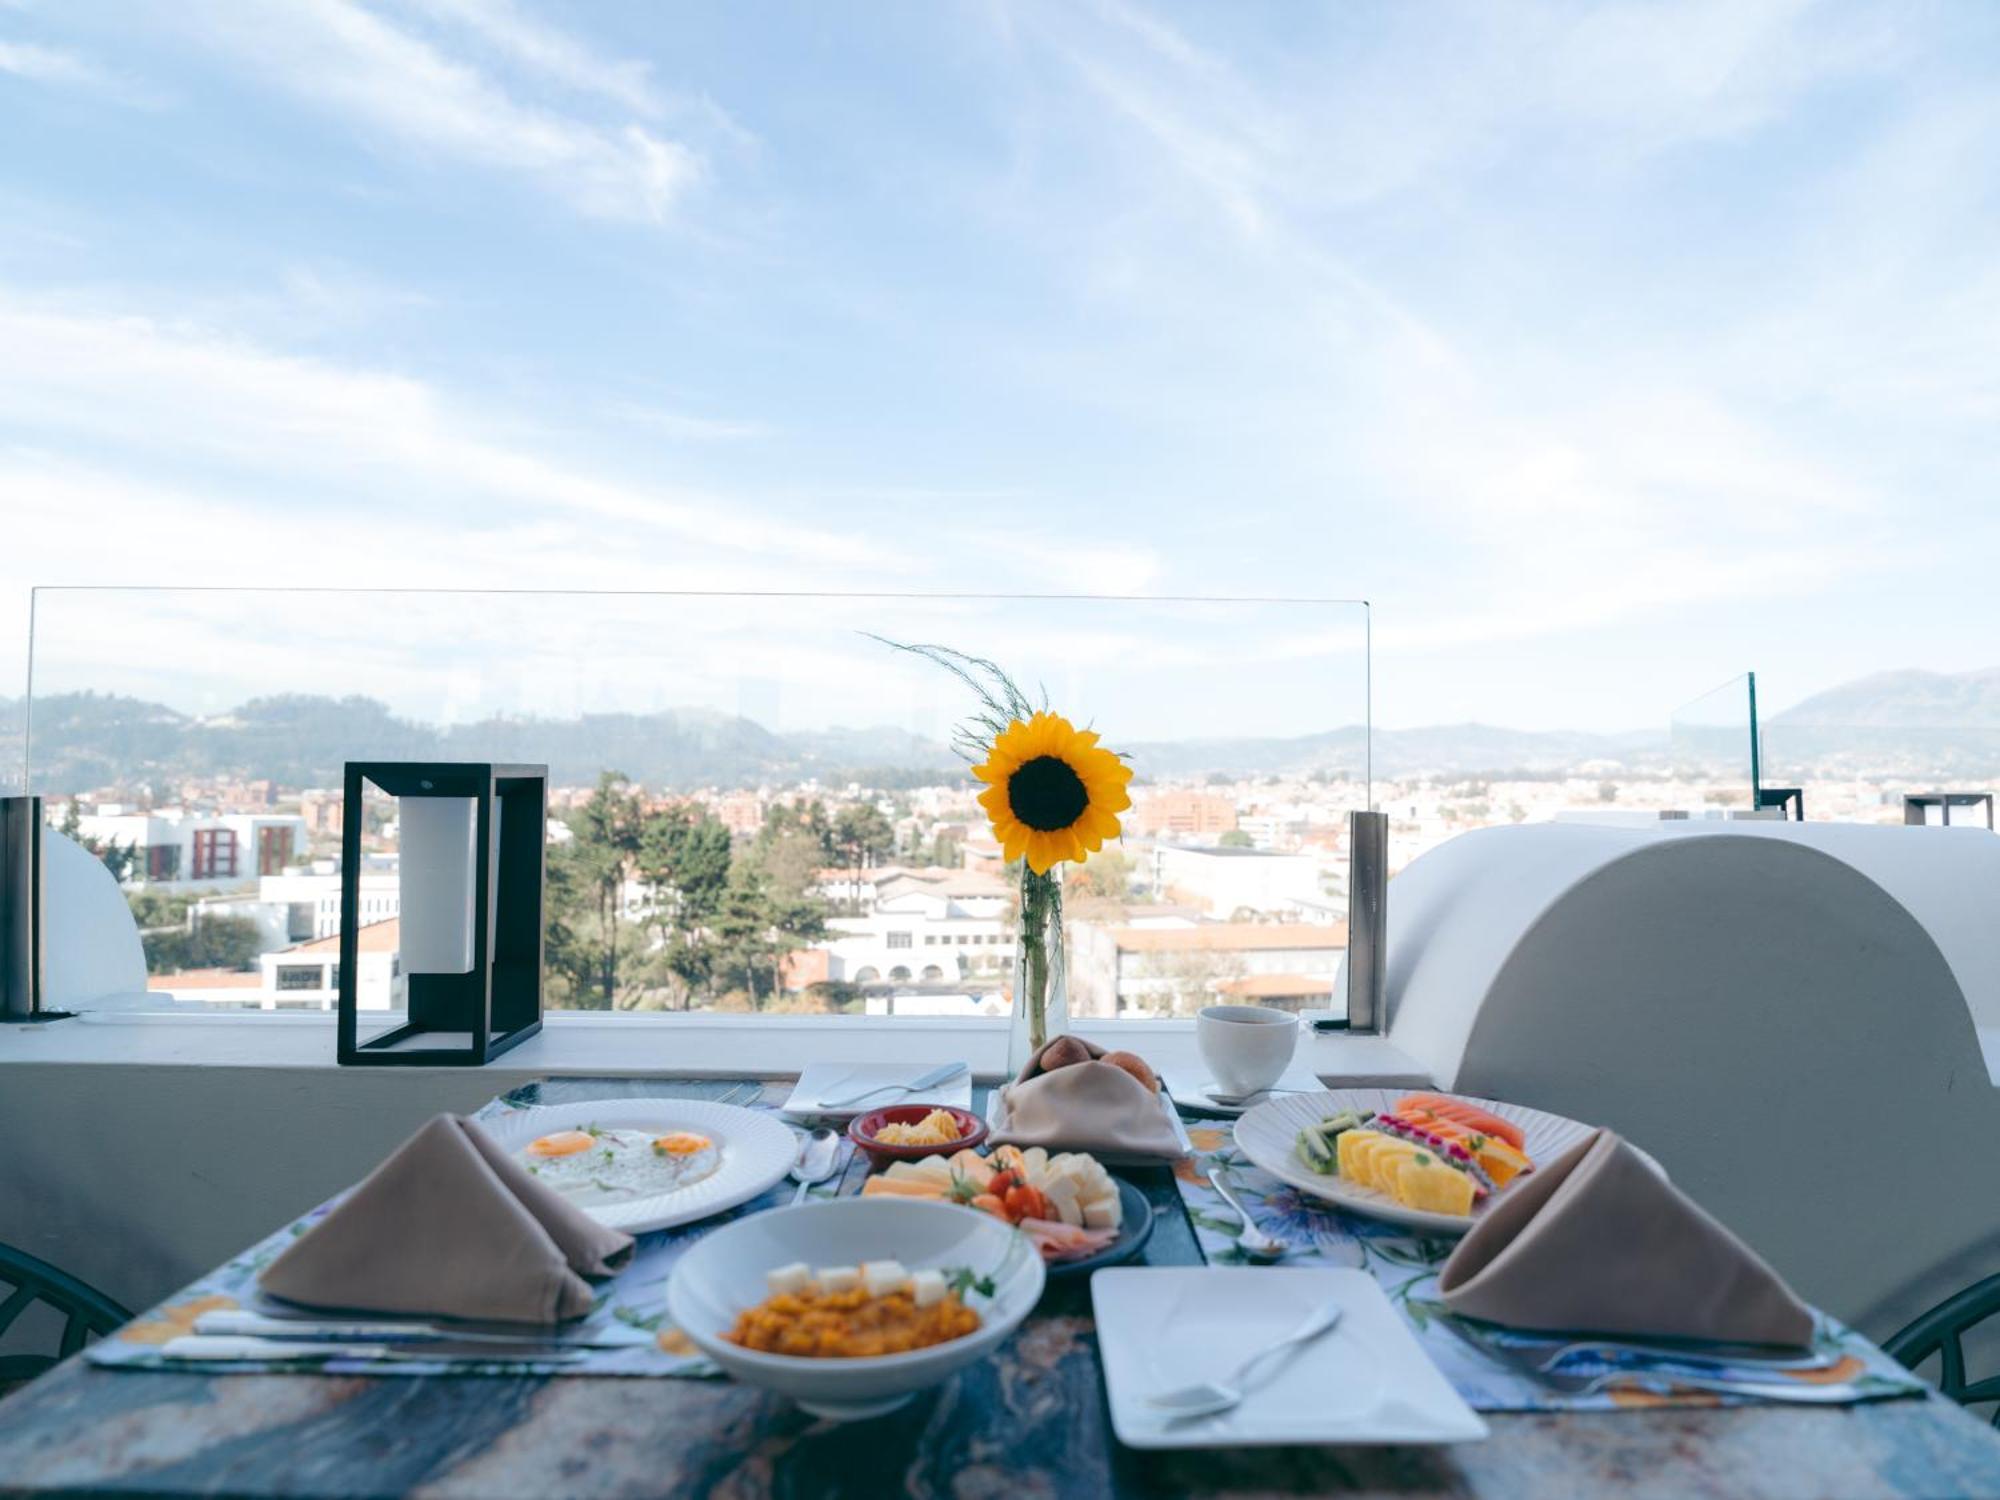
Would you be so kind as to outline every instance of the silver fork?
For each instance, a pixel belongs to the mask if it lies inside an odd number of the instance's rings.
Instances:
[[[1492,1346],[1476,1338],[1448,1316],[1438,1319],[1449,1332],[1486,1359],[1518,1374],[1527,1375],[1548,1390],[1562,1395],[1585,1396],[1617,1389],[1661,1392],[1666,1386],[1753,1397],[1761,1400],[1805,1404],[1844,1404],[1854,1399],[1850,1384],[1817,1385],[1783,1380],[1748,1381],[1695,1374],[1682,1371],[1609,1371],[1594,1375],[1557,1373],[1540,1366],[1533,1357]]]

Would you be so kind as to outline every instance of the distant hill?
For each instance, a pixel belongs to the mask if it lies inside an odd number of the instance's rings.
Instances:
[[[2000,729],[2000,666],[1954,674],[1908,669],[1876,673],[1819,693],[1767,720],[1772,727],[1849,726],[1901,729]]]
[[[641,714],[593,714],[574,719],[501,718],[445,727],[398,716],[373,698],[290,695],[253,699],[222,715],[199,717],[132,697],[82,692],[37,698],[34,707],[35,782],[44,789],[63,790],[224,775],[296,786],[335,785],[347,759],[439,759],[547,762],[558,784],[587,784],[610,767],[654,788],[744,787],[817,778],[826,784],[909,785],[957,774],[962,765],[948,747],[893,727],[852,727],[780,734],[740,715],[688,708]],[[2000,779],[2000,668],[1964,673],[1884,672],[1830,689],[1764,721],[1765,780],[1776,785],[1812,773],[1884,774],[1914,780],[1957,778]],[[1377,778],[1441,775],[1501,777],[1665,770],[1680,751],[1661,733],[1528,732],[1467,723],[1374,732],[1373,769]],[[1156,780],[1251,774],[1358,774],[1370,747],[1359,725],[1294,737],[1224,737],[1125,744],[1141,778]],[[0,788],[16,778],[20,764],[21,700],[0,698]]]

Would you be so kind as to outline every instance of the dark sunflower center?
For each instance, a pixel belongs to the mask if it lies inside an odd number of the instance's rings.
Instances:
[[[1015,817],[1031,829],[1046,832],[1069,828],[1088,804],[1088,792],[1075,770],[1065,761],[1055,756],[1045,755],[1025,762],[1010,778],[1008,784],[1009,805]]]

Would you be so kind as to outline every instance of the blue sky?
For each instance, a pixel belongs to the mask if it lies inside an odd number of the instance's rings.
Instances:
[[[937,4],[730,6],[467,0],[181,0],[173,6],[0,0],[0,667],[16,682],[31,583],[1072,590],[1354,596],[1373,600],[1379,722],[1659,728],[1675,705],[1748,666],[1777,705],[1870,669],[1992,665],[2000,505],[2000,6],[1745,1],[1665,5]],[[1279,695],[1317,668],[1297,658],[1245,673]],[[272,629],[311,640],[310,600]]]

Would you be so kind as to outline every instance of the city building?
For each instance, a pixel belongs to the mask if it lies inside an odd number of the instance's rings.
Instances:
[[[1309,853],[1282,854],[1254,848],[1210,845],[1185,846],[1162,843],[1153,847],[1150,863],[1152,888],[1169,900],[1198,906],[1215,919],[1226,921],[1259,915],[1311,922],[1334,922],[1342,911],[1323,891],[1319,858]]]
[[[1238,829],[1238,815],[1235,797],[1224,793],[1183,789],[1162,789],[1136,798],[1128,818],[1129,829],[1132,834],[1180,839],[1206,839]]]
[[[79,834],[101,846],[135,850],[125,881],[128,886],[165,886],[214,889],[280,873],[304,851],[308,834],[307,822],[296,814],[262,813],[198,813],[183,808],[131,811],[106,803],[96,811],[78,815]]]
[[[292,1008],[330,1010],[336,1005],[340,980],[340,937],[336,933],[261,956],[259,997],[262,1009]],[[399,960],[400,920],[393,918],[364,925],[357,931],[356,1009],[384,1011],[402,1009],[407,1004],[406,987]]]
[[[1214,922],[1177,926],[1143,926],[1076,921],[1069,923],[1069,996],[1073,1015],[1117,1017],[1188,1016],[1207,1004],[1246,1000],[1292,1010],[1325,1004],[1347,945],[1347,924]]]
[[[821,978],[860,985],[955,983],[973,974],[997,975],[1012,966],[1012,935],[1009,919],[1010,889],[1003,879],[970,871],[924,869],[900,871],[876,887],[871,907],[864,915],[830,917],[827,940],[817,946],[828,954]],[[816,962],[801,959],[797,974],[818,971]]]

